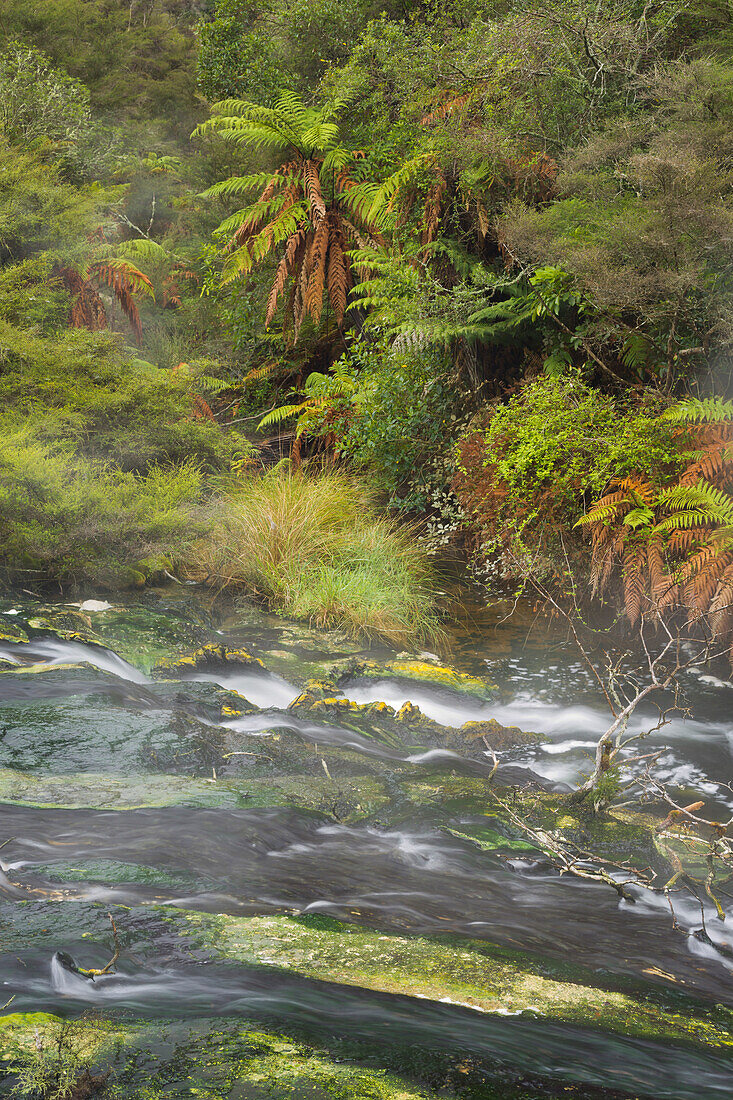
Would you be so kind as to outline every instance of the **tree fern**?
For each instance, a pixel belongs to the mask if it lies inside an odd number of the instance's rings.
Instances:
[[[271,109],[245,101],[227,100],[213,106],[213,117],[194,131],[198,136],[214,131],[231,144],[282,152],[284,160],[274,172],[237,177],[221,181],[203,193],[207,197],[239,197],[259,189],[260,197],[221,222],[216,235],[224,239],[222,281],[226,284],[245,276],[274,252],[278,261],[266,308],[266,325],[272,322],[289,281],[291,289],[284,314],[283,331],[291,330],[296,341],[304,318],[308,314],[317,325],[320,321],[326,296],[337,324],[342,325],[348,306],[348,294],[354,282],[350,249],[376,243],[376,225],[363,213],[358,197],[359,183],[347,170],[361,160],[360,152],[348,150],[340,141],[338,117],[347,104],[346,98],[333,99],[319,108],[307,107],[296,93],[285,90]]]

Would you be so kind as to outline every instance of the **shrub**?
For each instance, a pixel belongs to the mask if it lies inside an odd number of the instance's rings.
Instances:
[[[454,488],[466,513],[475,519],[486,551],[508,550],[520,556],[526,552],[543,553],[549,566],[560,549],[560,537],[572,538],[571,529],[584,511],[587,502],[601,493],[611,479],[635,472],[657,480],[680,465],[681,459],[670,422],[658,416],[661,411],[650,402],[627,408],[577,379],[542,378],[536,379],[506,403],[493,409],[488,426],[468,432],[459,443]]]
[[[264,600],[271,608],[355,635],[378,635],[396,642],[435,637],[437,630],[430,574],[422,552],[411,539],[409,531],[375,515],[376,493],[363,482],[336,471],[315,476],[274,472],[260,479],[246,482],[238,495],[221,499],[212,532],[193,549],[190,572],[198,579],[222,588],[246,591]]]
[[[198,466],[190,460],[174,467],[152,466],[145,476],[109,467],[100,467],[74,454],[69,446],[40,443],[32,438],[27,428],[0,437],[0,567],[9,579],[79,583],[85,580],[117,586],[136,579],[131,571],[141,560],[176,553],[196,533],[191,512],[200,495],[201,475]]]
[[[8,140],[24,144],[43,136],[56,143],[72,144],[85,135],[90,125],[91,117],[88,90],[81,82],[52,67],[49,60],[37,49],[15,42],[10,42],[0,55],[0,125]]]
[[[364,339],[354,342],[349,352],[338,361],[334,374],[327,376],[318,393],[319,401],[309,407],[308,415],[301,417],[298,428],[313,436],[329,436],[336,448],[370,473],[389,498],[390,504],[406,509],[424,509],[431,501],[434,488],[431,476],[431,461],[445,449],[446,436],[455,423],[456,395],[438,358],[425,351],[421,354],[390,348],[386,342],[377,343]]]
[[[0,408],[11,412],[13,425],[31,416],[36,430],[43,441],[67,440],[80,445],[88,456],[113,461],[125,469],[143,471],[153,464],[183,461],[192,456],[205,465],[219,467],[233,448],[214,423],[195,420],[189,381],[144,361],[131,358],[119,338],[108,332],[94,333],[73,329],[53,339],[46,339],[0,321]]]

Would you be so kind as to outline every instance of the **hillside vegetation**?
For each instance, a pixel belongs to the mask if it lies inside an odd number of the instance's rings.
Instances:
[[[211,577],[313,620],[390,633],[377,614],[384,593],[403,586],[393,631],[415,615],[424,637],[435,628],[427,554],[460,545],[493,577],[536,575],[560,584],[570,568],[629,612],[710,614],[725,632],[733,583],[733,480],[730,390],[733,252],[733,19],[727,0],[560,0],[470,0],[460,3],[202,0],[6,0],[0,20],[0,569],[8,585],[107,587],[175,576]],[[319,507],[322,476],[350,485],[371,519],[345,577],[338,572],[352,551],[326,555],[301,592],[264,576],[249,535],[263,520],[264,496],[298,487]],[[402,535],[379,507],[418,522]]]

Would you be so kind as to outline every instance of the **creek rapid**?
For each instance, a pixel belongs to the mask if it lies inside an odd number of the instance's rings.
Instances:
[[[149,593],[137,603],[87,616],[89,641],[64,636],[53,615],[77,614],[65,606],[0,605],[0,841],[1,998],[16,1012],[122,1012],[133,1018],[193,1022],[227,1017],[309,1035],[312,1043],[352,1042],[370,1047],[437,1051],[513,1074],[577,1090],[605,1087],[615,1096],[700,1098],[731,1095],[731,1060],[725,1045],[701,1047],[643,1032],[589,1027],[582,1011],[556,1017],[530,993],[483,1007],[474,989],[462,997],[450,956],[526,960],[530,973],[574,991],[596,989],[684,1015],[733,1005],[731,958],[695,936],[701,910],[691,899],[678,903],[676,932],[663,898],[641,893],[633,906],[602,886],[558,874],[543,857],[498,834],[493,846],[474,843],[490,819],[480,796],[492,763],[486,755],[412,736],[399,743],[390,725],[381,737],[348,721],[288,710],[306,683],[335,662],[370,659],[377,671],[347,675],[338,683],[338,698],[358,703],[415,704],[426,717],[451,729],[491,719],[544,737],[500,753],[500,779],[562,791],[586,769],[595,738],[609,723],[584,666],[549,633],[532,640],[482,625],[456,632],[451,663],[487,689],[481,694],[405,675],[395,654],[196,597]],[[660,773],[719,811],[730,807],[733,686],[694,669],[687,680],[690,714],[649,737],[649,747],[664,747]],[[153,674],[153,665],[211,643],[249,652],[264,664],[232,662]],[[115,911],[124,943],[116,972],[91,981],[64,965],[62,952],[84,967],[102,967],[110,955],[107,911]],[[361,933],[397,952],[379,980],[364,979],[369,961],[346,959]],[[307,934],[309,955],[279,951],[276,928]],[[705,924],[715,944],[733,949],[732,922],[717,922],[711,903]],[[429,980],[393,962],[415,947],[429,963]],[[241,938],[230,951],[223,930],[232,927]]]

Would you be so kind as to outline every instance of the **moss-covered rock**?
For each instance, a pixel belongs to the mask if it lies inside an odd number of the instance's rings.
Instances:
[[[160,774],[120,775],[86,772],[78,774],[37,776],[7,768],[0,768],[0,802],[24,804],[47,808],[54,807],[77,808],[124,809],[182,804],[196,806],[242,805],[239,790],[219,781]]]
[[[392,677],[449,689],[489,701],[493,698],[495,686],[474,676],[441,663],[436,658],[428,660],[418,657],[401,656],[384,664],[375,661],[356,658],[333,665],[332,673],[341,687],[352,678],[379,679]]]
[[[0,616],[0,643],[23,644],[28,642],[28,635],[21,625],[3,616]]]
[[[488,743],[494,751],[503,751],[536,743],[542,739],[537,734],[525,732],[516,727],[504,727],[494,720],[483,722],[468,722],[459,728],[444,726],[424,715],[419,707],[407,701],[398,711],[384,702],[357,703],[344,697],[327,695],[328,682],[311,682],[308,690],[303,691],[290,705],[289,710],[297,715],[306,716],[328,724],[345,726],[389,744],[403,746],[444,747],[463,756],[484,760]]]
[[[597,976],[587,975],[587,983],[542,973],[542,967],[489,944],[386,935],[323,917],[260,916],[246,918],[190,914],[188,919],[202,941],[225,958],[247,963],[278,967],[308,977],[385,992],[435,1000],[501,1016],[525,1013],[628,1035],[677,1041],[688,1040],[709,1048],[733,1047],[730,1014],[696,1010],[692,1003],[684,1009],[647,1002],[631,995],[599,987]]]
[[[157,663],[153,670],[153,676],[169,677],[177,675],[184,676],[198,670],[210,670],[225,667],[256,667],[264,668],[263,662],[244,649],[231,649],[224,645],[209,643],[183,656],[163,660]]]

